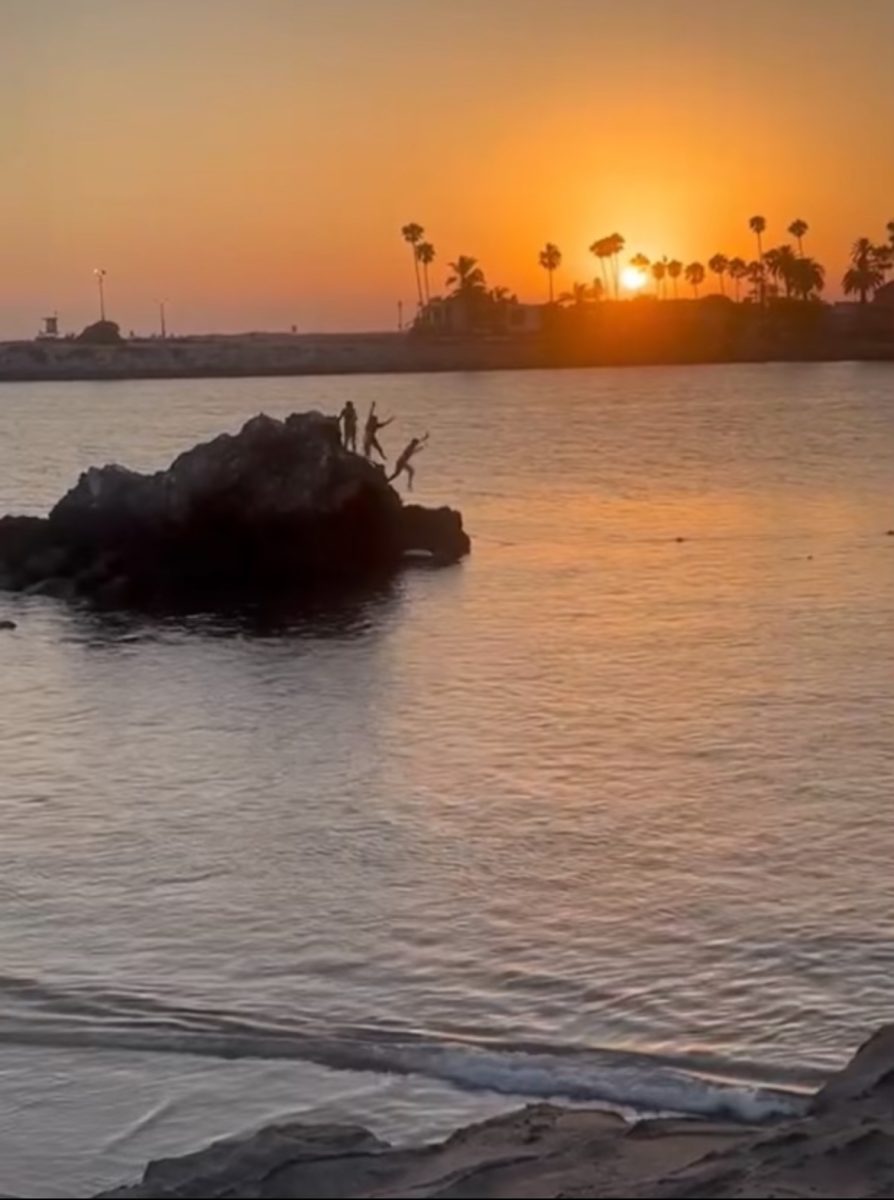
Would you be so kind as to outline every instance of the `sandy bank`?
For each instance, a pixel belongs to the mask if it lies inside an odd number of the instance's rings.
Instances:
[[[802,1115],[760,1127],[678,1119],[644,1120],[632,1125],[612,1114],[539,1105],[459,1131],[442,1144],[393,1149],[362,1128],[292,1124],[269,1127],[247,1137],[219,1142],[195,1154],[150,1165],[141,1184],[105,1194],[123,1197],[620,1197],[894,1197],[894,1026],[887,1026],[863,1046],[848,1067],[805,1104]]]

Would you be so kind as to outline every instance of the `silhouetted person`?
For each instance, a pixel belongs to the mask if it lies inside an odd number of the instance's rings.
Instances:
[[[358,421],[357,410],[349,399],[339,415],[339,419],[343,427],[343,443],[345,448],[356,453],[357,445],[357,427]]]
[[[422,438],[413,438],[407,445],[398,458],[393,473],[388,477],[389,482],[394,480],[401,472],[405,472],[408,480],[408,490],[412,491],[415,470],[411,463],[412,458],[423,449],[430,433],[426,432]]]
[[[393,422],[393,417],[383,421],[378,418],[375,411],[377,402],[373,401],[370,408],[365,427],[363,445],[363,453],[366,458],[371,458],[373,449],[377,451],[383,461],[388,458],[378,441],[377,436],[378,431]]]

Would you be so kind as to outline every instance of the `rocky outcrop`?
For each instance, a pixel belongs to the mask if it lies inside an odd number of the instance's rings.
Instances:
[[[894,1028],[880,1030],[857,1054],[851,1064],[804,1106],[804,1115],[761,1127],[678,1119],[650,1119],[631,1124],[612,1114],[539,1105],[465,1129],[440,1144],[394,1149],[362,1128],[292,1123],[268,1128],[242,1138],[224,1140],[194,1154],[150,1165],[141,1184],[106,1194],[118,1197],[260,1197],[525,1197],[742,1198],[780,1196],[797,1198],[894,1197]]]
[[[120,345],[123,341],[119,325],[115,322],[103,319],[85,327],[77,336],[76,341],[80,343],[85,343],[95,345]]]
[[[422,552],[443,563],[457,562],[471,547],[458,512],[404,505],[380,468],[341,447],[337,420],[312,411],[279,421],[260,414],[235,435],[223,434],[180,455],[167,469],[148,476],[116,465],[88,469],[45,518],[7,517],[0,520],[0,583],[7,588],[69,597],[84,596],[109,605],[218,604],[333,582],[352,582],[395,569],[407,553]]]

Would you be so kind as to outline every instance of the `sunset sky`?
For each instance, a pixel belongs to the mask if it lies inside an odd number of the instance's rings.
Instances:
[[[5,168],[0,194],[0,337],[32,335],[41,316],[58,308],[65,329],[79,328],[95,314],[94,266],[106,267],[109,312],[126,330],[154,328],[157,297],[165,297],[176,332],[299,327],[302,331],[394,327],[397,298],[413,303],[412,261],[398,231],[409,220],[421,222],[438,250],[433,279],[442,284],[446,262],[462,252],[479,257],[489,282],[505,284],[528,300],[545,298],[545,278],[536,254],[548,238],[564,251],[557,286],[592,278],[597,266],[586,248],[596,237],[619,230],[632,252],[706,261],[715,251],[753,257],[747,218],[758,211],[768,218],[767,246],[788,239],[784,227],[797,216],[810,222],[807,248],[827,265],[835,292],[849,241],[863,233],[880,239],[894,212],[894,88],[891,83],[893,0],[0,0],[0,140]]]

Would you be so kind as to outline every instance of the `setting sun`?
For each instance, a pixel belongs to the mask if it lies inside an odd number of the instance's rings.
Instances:
[[[647,283],[647,276],[645,272],[639,268],[630,264],[621,271],[621,282],[624,288],[630,291],[637,291],[642,289]]]

